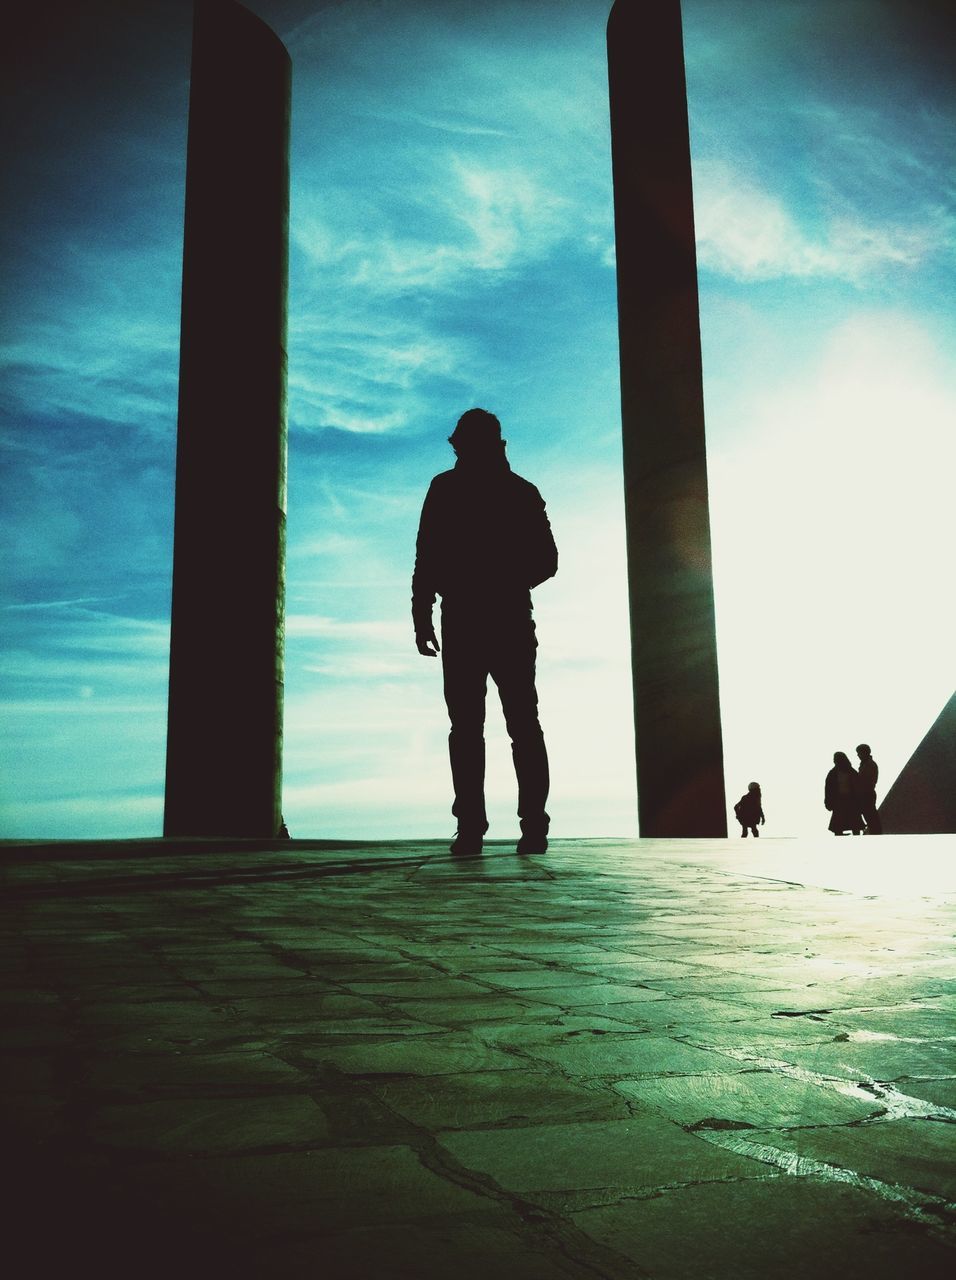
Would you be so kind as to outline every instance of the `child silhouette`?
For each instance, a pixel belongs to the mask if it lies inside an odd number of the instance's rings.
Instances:
[[[766,821],[763,811],[760,784],[752,781],[748,786],[748,790],[734,806],[734,811],[742,829],[741,835],[746,838],[748,834],[748,829],[755,838],[759,837],[758,823],[762,824]]]

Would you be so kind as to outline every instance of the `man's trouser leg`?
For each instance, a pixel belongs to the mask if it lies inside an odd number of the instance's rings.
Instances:
[[[450,720],[449,755],[454,793],[452,812],[456,818],[459,832],[483,835],[488,829],[484,795],[485,752],[484,729],[487,669],[483,655],[468,631],[442,625],[442,653],[444,694]]]
[[[882,825],[880,817],[877,810],[875,792],[871,796],[867,796],[861,805],[862,815],[866,824],[868,834],[882,834]]]
[[[516,628],[507,628],[492,656],[490,673],[498,688],[507,729],[512,743],[512,753],[518,785],[518,812],[522,834],[535,836],[546,835],[549,827],[549,817],[545,808],[549,791],[549,764],[543,735],[538,716],[538,702],[535,684],[536,641],[534,623],[529,619]]]

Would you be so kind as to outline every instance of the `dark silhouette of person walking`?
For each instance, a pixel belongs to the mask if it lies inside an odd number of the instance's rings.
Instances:
[[[883,834],[882,823],[877,810],[876,797],[876,789],[879,772],[877,763],[873,760],[870,745],[860,744],[855,749],[860,761],[858,769],[860,804],[862,816],[866,824],[866,835]]]
[[[861,811],[859,778],[846,754],[838,751],[833,755],[833,768],[826,774],[824,804],[831,814],[828,829],[838,836],[843,836],[849,828],[856,837],[864,825]]]
[[[519,853],[545,853],[550,820],[545,808],[549,790],[548,758],[539,719],[535,675],[537,643],[530,591],[557,572],[557,551],[542,498],[536,487],[510,470],[498,417],[478,407],[462,414],[449,440],[456,455],[455,467],[433,478],[421,514],[412,587],[412,610],[417,650],[424,656],[442,655],[444,694],[450,721],[449,752],[454,795],[453,811],[458,829],[450,851],[462,855],[480,854],[487,825],[484,791],[485,755],[484,729],[487,676],[497,685],[512,750],[518,786]],[[436,595],[441,595],[441,647],[434,632],[432,611]]]
[[[761,789],[759,783],[751,781],[748,785],[748,790],[734,806],[734,812],[742,828],[741,835],[746,838],[749,830],[754,838],[759,838],[758,824],[766,823],[762,807]]]

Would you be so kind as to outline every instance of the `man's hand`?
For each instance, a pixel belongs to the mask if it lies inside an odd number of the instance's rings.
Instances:
[[[424,656],[433,657],[438,655],[440,649],[433,625],[416,632],[416,645],[419,653]]]

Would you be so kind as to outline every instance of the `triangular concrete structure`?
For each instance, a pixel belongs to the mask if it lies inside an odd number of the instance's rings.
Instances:
[[[878,810],[886,833],[956,833],[956,693],[954,693],[915,751],[887,794]]]

